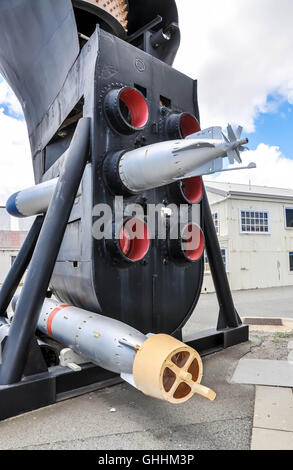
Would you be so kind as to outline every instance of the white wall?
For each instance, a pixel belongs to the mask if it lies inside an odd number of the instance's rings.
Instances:
[[[243,199],[231,199],[229,202],[229,227],[231,228],[229,236],[230,267],[233,278],[231,276],[231,285],[234,290],[254,288],[263,288],[277,286],[284,286],[293,285],[293,272],[290,273],[289,266],[289,252],[293,250],[293,230],[285,228],[284,206],[289,205],[284,201],[264,200],[247,201]],[[240,233],[239,218],[239,210],[269,210],[270,234],[247,234]]]
[[[11,266],[11,260],[12,256],[17,256],[18,252],[18,250],[2,250],[1,248],[0,253],[0,287],[4,281],[7,274],[8,273]]]
[[[229,201],[222,196],[216,195],[210,192],[207,192],[208,199],[211,206],[211,210],[212,214],[216,212],[218,213],[219,223],[219,232],[218,236],[220,245],[220,247],[226,249],[227,257],[227,274],[229,282],[230,280],[229,251]],[[211,274],[209,271],[206,271],[204,277],[202,292],[205,293],[213,292],[215,291],[213,282]]]
[[[293,274],[289,268],[289,252],[293,250],[293,229],[285,229],[285,223],[284,208],[290,204],[285,200],[273,200],[256,198],[249,200],[233,197],[211,206],[212,212],[218,211],[220,222],[220,232],[219,239],[221,247],[227,248],[228,266],[228,278],[232,290],[263,288],[293,285]],[[247,234],[240,233],[240,217],[239,210],[269,211],[270,229],[270,234]],[[211,275],[206,272],[203,285],[203,292],[213,292],[214,288]]]
[[[10,269],[12,256],[16,257],[19,251],[35,218],[33,217],[21,219],[14,218],[8,214],[5,207],[0,207],[0,288],[4,280]]]

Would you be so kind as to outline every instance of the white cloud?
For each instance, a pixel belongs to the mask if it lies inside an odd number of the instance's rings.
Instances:
[[[34,184],[31,155],[26,126],[25,122],[6,115],[4,113],[0,103],[0,204],[5,205],[7,198],[14,192]]]
[[[257,185],[292,189],[293,161],[284,157],[280,151],[279,147],[271,147],[261,143],[256,150],[244,152],[242,154],[243,166],[247,166],[250,162],[254,162],[258,165],[256,169],[225,172],[220,174],[215,177],[215,181],[229,182],[233,183],[248,184]],[[211,181],[211,176],[204,178]]]
[[[23,114],[21,106],[18,100],[15,95],[5,81],[1,81],[1,75],[0,77],[0,106],[2,105],[6,105],[9,111],[9,113],[14,115],[20,118]]]
[[[179,11],[182,36],[181,46],[174,67],[199,80],[199,96],[202,126],[217,125],[225,125],[229,122],[236,124],[240,123],[250,132],[254,130],[254,121],[260,111],[269,112],[272,105],[266,102],[269,94],[279,94],[285,100],[293,101],[293,60],[291,60],[293,47],[293,30],[292,26],[293,10],[293,0],[205,0],[200,2],[192,0],[177,0]]]

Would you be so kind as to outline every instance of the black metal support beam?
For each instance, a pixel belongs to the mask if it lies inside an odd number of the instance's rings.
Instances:
[[[184,342],[195,349],[199,352],[201,356],[205,356],[241,343],[245,342],[249,340],[249,329],[248,325],[240,325],[239,327],[233,328],[227,328],[223,330],[219,330],[213,329],[201,332],[189,339],[185,339]]]
[[[81,371],[74,372],[65,367],[57,366],[50,369],[49,372],[42,373],[29,377],[18,383],[10,385],[0,385],[0,421],[24,413],[50,405],[60,401],[119,383],[122,379],[115,374],[107,371],[89,363],[81,366]]]
[[[203,206],[204,222],[203,226],[206,246],[206,251],[215,288],[220,309],[218,324],[218,331],[227,328],[236,328],[242,324],[241,320],[235,308],[222,256],[220,247],[210,207],[205,189],[203,190]]]
[[[35,332],[40,310],[44,301],[49,284],[67,224],[81,180],[88,157],[89,141],[90,118],[82,118],[78,124],[68,152],[66,160],[43,224],[32,258],[27,276],[17,306],[3,354],[3,363],[0,369],[0,384],[6,385],[15,383],[20,381],[23,374],[31,342]]]
[[[4,316],[10,303],[29,264],[33,254],[43,222],[45,216],[38,216],[35,220],[19,252],[6,278],[0,291],[0,316]]]

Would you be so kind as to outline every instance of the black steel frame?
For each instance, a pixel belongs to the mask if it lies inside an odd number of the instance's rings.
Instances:
[[[214,284],[219,305],[219,314],[217,328],[199,333],[191,340],[186,343],[198,350],[201,355],[212,353],[224,348],[230,347],[249,340],[249,329],[248,325],[243,325],[234,305],[233,299],[227,276],[215,227],[205,188],[204,187],[202,208],[203,212],[203,229],[205,237],[205,241],[206,251]]]
[[[59,401],[74,397],[95,390],[119,383],[122,380],[114,374],[91,364],[82,365],[81,371],[77,372],[72,372],[69,368],[57,366],[50,369],[46,372],[27,377],[15,384],[0,386],[0,420],[2,420],[57,403]]]
[[[90,119],[82,118],[79,122],[69,149],[63,170],[60,176],[51,202],[43,223],[31,260],[26,280],[16,307],[15,312],[3,353],[2,364],[0,368],[0,384],[5,385],[18,383],[22,378],[27,362],[32,341],[35,333],[40,310],[45,298],[58,254],[78,189],[89,154]],[[19,278],[17,270],[13,270],[14,282],[11,275],[9,283],[13,291]],[[30,232],[31,246],[36,241]],[[25,263],[23,263],[22,270],[29,261],[28,255]],[[6,295],[3,299],[6,303],[10,295]]]
[[[56,366],[46,370],[38,368],[39,364],[28,364],[28,357],[34,358],[37,346],[34,337],[40,307],[45,298],[51,276],[77,190],[79,185],[87,158],[89,122],[84,118],[78,128],[63,175],[60,180],[46,217],[37,218],[19,255],[19,259],[16,265],[12,267],[0,296],[0,312],[5,311],[30,260],[31,264],[24,288],[18,304],[4,351],[3,363],[0,367],[0,377],[2,385],[0,385],[0,420],[53,404],[59,401],[122,382],[120,377],[93,364],[82,365],[80,371],[74,372],[66,367]],[[203,356],[249,340],[249,330],[247,325],[243,325],[235,309],[207,196],[204,189],[203,201],[204,229],[206,248],[220,309],[217,329],[201,332],[186,343],[196,349]],[[60,205],[60,190],[64,196],[64,205]],[[49,249],[43,250],[49,241],[55,240]],[[38,278],[34,275],[36,267]],[[21,377],[26,371],[28,376]],[[30,322],[29,328],[23,328]]]

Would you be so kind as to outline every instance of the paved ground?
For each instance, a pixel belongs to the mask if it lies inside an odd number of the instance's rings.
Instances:
[[[244,357],[281,360],[288,356],[288,343],[292,334],[273,332],[252,331],[251,342],[243,344],[204,358],[204,375],[203,384],[210,386],[217,392],[217,399],[212,403],[196,396],[184,405],[176,406],[146,397],[125,383],[73,399],[30,413],[0,423],[0,449],[151,449],[155,450],[170,449],[250,449],[252,434],[254,448],[260,448],[267,441],[272,449],[278,440],[291,449],[291,431],[282,428],[288,424],[276,423],[275,419],[269,424],[267,418],[271,413],[270,408],[277,404],[276,398],[266,398],[267,408],[260,409],[257,422],[254,412],[256,390],[259,397],[260,389],[267,388],[231,383],[231,379],[239,360]],[[292,289],[283,288],[278,290],[238,292],[235,296],[237,307],[242,316],[290,316],[292,302],[291,295]],[[198,313],[189,323],[185,330],[188,336],[199,329],[214,327],[218,309],[214,295],[203,295],[198,308]],[[287,397],[292,396],[292,390],[287,388]],[[261,419],[265,419],[265,424],[261,424]]]
[[[285,287],[265,289],[260,289],[244,291],[238,291],[233,293],[233,297],[237,311],[241,317],[249,317],[253,316],[260,317],[293,318],[293,287]],[[184,330],[185,335],[189,336],[198,331],[215,327],[217,323],[218,313],[219,308],[217,302],[216,294],[203,294],[200,298],[199,302],[193,315],[186,326]]]
[[[0,423],[0,449],[7,449],[165,449],[249,449],[254,407],[254,386],[247,385],[229,384],[238,360],[250,350],[250,344],[243,344],[204,359],[204,384],[212,386],[218,393],[216,400],[212,403],[198,396],[193,397],[188,403],[179,406],[170,404],[146,397],[127,384],[123,384],[76,398],[18,417]],[[117,412],[109,412],[114,407]]]
[[[256,386],[256,392],[255,409],[252,435],[251,450],[293,450],[293,396],[291,388],[285,388]]]

